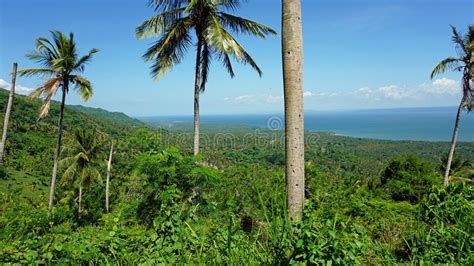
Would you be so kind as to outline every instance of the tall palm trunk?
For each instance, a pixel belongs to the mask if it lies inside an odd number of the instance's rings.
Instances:
[[[287,197],[287,203],[289,216],[292,220],[297,222],[301,220],[303,208],[305,183],[304,178],[304,136],[303,91],[303,50],[302,37],[301,0],[282,0],[282,42],[284,89],[285,111],[285,139],[286,161]]]
[[[200,137],[200,128],[199,105],[200,88],[201,78],[201,64],[202,42],[202,38],[201,34],[197,31],[198,40],[197,47],[196,59],[195,72],[194,98],[194,137],[193,152],[195,156],[199,153]]]
[[[17,67],[17,63],[14,63],[13,66],[12,77],[12,81],[8,100],[7,107],[4,119],[3,132],[1,141],[0,146],[0,166],[2,166],[4,162],[3,160],[6,143],[7,133],[9,120],[11,113],[14,98],[15,90],[16,79]]]
[[[105,201],[106,213],[110,212],[109,211],[109,188],[110,176],[112,160],[113,151],[114,145],[112,141],[111,148],[108,163],[107,169],[106,186],[106,196]]]
[[[78,217],[80,220],[81,216],[81,210],[82,194],[82,183],[79,188],[78,206]]]
[[[57,176],[58,165],[60,154],[61,145],[62,137],[64,112],[65,102],[66,95],[68,90],[68,82],[66,79],[63,83],[62,93],[62,97],[60,111],[60,116],[58,124],[58,132],[56,148],[54,160],[54,164],[53,169],[51,181],[49,201],[49,208],[48,213],[51,214],[51,211],[53,207],[56,178]]]
[[[463,97],[457,111],[456,117],[451,144],[451,146],[449,152],[448,159],[445,171],[443,183],[446,188],[449,184],[449,176],[452,162],[457,142],[459,125],[460,125],[460,121],[462,110],[465,100],[465,98]]]

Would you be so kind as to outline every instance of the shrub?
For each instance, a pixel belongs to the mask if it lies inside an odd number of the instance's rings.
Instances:
[[[406,156],[404,157],[396,157],[390,161],[388,165],[383,172],[380,179],[380,186],[390,195],[393,200],[400,201],[408,201],[412,203],[418,203],[426,193],[432,185],[440,182],[436,180],[441,180],[429,162],[423,160],[415,156]]]
[[[0,179],[6,179],[7,177],[6,169],[2,166],[0,166]]]
[[[460,183],[458,184],[453,184],[446,188],[442,187],[433,187],[419,205],[419,220],[424,223],[407,234],[407,243],[413,261],[430,261],[434,263],[452,263],[466,265],[474,265],[474,187]]]
[[[349,224],[336,218],[326,220],[326,223],[317,228],[309,224],[303,224],[299,236],[293,242],[293,253],[289,260],[293,262],[302,262],[320,265],[328,264],[343,265],[352,265],[361,264],[366,256],[371,243],[369,238],[363,229]]]

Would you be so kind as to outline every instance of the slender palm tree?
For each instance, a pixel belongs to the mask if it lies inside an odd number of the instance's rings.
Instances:
[[[111,172],[112,163],[112,159],[114,147],[114,143],[112,142],[107,166],[107,170],[106,185],[105,204],[106,213],[110,212],[109,211],[109,188]]]
[[[61,146],[65,100],[71,84],[83,100],[87,101],[92,97],[93,91],[91,83],[85,77],[78,75],[85,71],[85,65],[91,60],[94,53],[98,52],[98,49],[93,49],[86,55],[80,57],[77,53],[76,43],[72,32],[68,36],[58,31],[51,31],[51,40],[44,38],[40,38],[36,39],[36,49],[26,56],[41,65],[41,68],[29,68],[18,71],[21,76],[38,76],[47,78],[46,82],[40,87],[35,90],[30,96],[35,98],[44,97],[43,105],[39,109],[39,120],[48,114],[50,103],[60,88],[62,93],[61,100],[60,115],[58,123],[58,132],[50,190],[49,203],[49,214],[53,206],[56,179]]]
[[[104,161],[103,158],[103,151],[102,146],[103,142],[101,136],[95,131],[87,131],[81,128],[74,130],[73,136],[63,149],[64,158],[60,162],[61,168],[65,170],[61,181],[62,185],[69,186],[74,183],[79,188],[78,203],[78,216],[80,219],[83,186],[89,186],[93,183],[94,179],[101,179],[101,174],[99,169],[102,167]]]
[[[446,69],[450,69],[454,71],[458,71],[463,73],[462,78],[462,97],[458,107],[453,132],[451,145],[445,170],[443,182],[445,186],[449,186],[449,175],[458,136],[458,132],[461,116],[463,110],[471,111],[474,106],[474,89],[470,86],[473,79],[474,71],[474,58],[473,54],[474,50],[474,25],[470,25],[467,33],[463,36],[457,31],[455,27],[451,26],[452,30],[452,40],[455,46],[458,57],[449,57],[439,62],[432,71],[431,78],[432,79],[437,75],[446,71]]]
[[[14,99],[15,91],[16,80],[17,70],[17,63],[13,63],[12,79],[12,83],[10,87],[10,91],[7,105],[5,113],[3,129],[2,138],[0,144],[0,166],[2,166],[4,162],[4,154],[6,143],[8,126]]]
[[[297,222],[301,220],[302,216],[305,184],[304,175],[304,119],[303,96],[303,53],[301,9],[301,0],[282,0],[282,44],[284,91],[285,113],[285,139],[286,161],[287,197],[287,203],[289,216],[292,220]]]
[[[136,30],[136,35],[139,40],[150,37],[159,37],[158,41],[152,44],[143,56],[147,62],[152,62],[151,73],[155,79],[159,79],[162,75],[171,70],[173,66],[181,62],[186,52],[194,42],[196,46],[195,77],[194,88],[194,154],[199,154],[199,96],[205,89],[209,71],[210,63],[213,57],[218,59],[224,66],[231,77],[235,76],[231,61],[231,57],[240,63],[249,64],[261,76],[262,72],[254,60],[234,37],[228,32],[243,33],[263,38],[270,34],[277,34],[274,30],[260,23],[233,15],[225,11],[235,11],[240,5],[240,0],[150,0],[150,5],[154,7],[158,14],[142,23]]]

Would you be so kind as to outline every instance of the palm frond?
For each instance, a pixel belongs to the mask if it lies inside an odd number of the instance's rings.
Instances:
[[[464,39],[463,41],[465,45],[472,55],[472,54],[474,50],[474,24],[470,24],[472,25],[469,25],[467,33],[465,34]]]
[[[78,178],[78,170],[79,168],[77,163],[72,160],[67,160],[70,158],[66,158],[61,160],[60,163],[62,167],[66,167],[66,169],[63,173],[61,180],[61,185],[64,186],[69,186],[73,183],[74,179]]]
[[[192,1],[190,0],[171,0],[173,1],[167,0],[149,0],[149,6],[152,6],[155,10],[156,11],[164,11],[179,8],[185,6],[186,6]]]
[[[462,57],[463,57],[468,54],[468,50],[462,37],[457,30],[453,25],[450,25],[450,26],[452,30],[452,40],[455,45],[459,56]]]
[[[50,57],[52,56],[47,52],[43,50],[36,50],[28,53],[26,55],[27,58],[34,61],[38,64],[46,68],[54,69],[52,68],[54,68],[53,63],[53,62],[55,59],[54,57]]]
[[[188,48],[191,44],[191,38],[189,34],[189,30],[192,25],[190,20],[188,17],[182,18],[176,21],[171,28],[166,31],[160,39],[151,46],[143,56],[146,61],[153,61],[151,69],[151,74],[155,79],[159,79],[162,75],[171,70],[174,65],[180,63],[184,56]]]
[[[222,7],[227,10],[234,11],[238,9],[239,8],[242,1],[243,0],[213,0],[214,4]]]
[[[49,77],[57,75],[57,73],[53,70],[45,68],[25,68],[27,69],[18,70],[17,73],[18,74],[22,77],[25,76],[27,77],[34,76]]]
[[[148,38],[154,36],[158,36],[164,32],[171,27],[177,20],[181,18],[183,12],[184,12],[185,8],[178,8],[176,9],[168,10],[161,13],[145,21],[136,28],[136,35],[137,39],[143,39]]]
[[[265,25],[257,22],[229,14],[221,12],[217,15],[220,21],[225,27],[231,28],[234,32],[239,33],[243,33],[255,36],[262,38],[266,38],[267,35],[270,34],[276,35],[278,33],[276,31]]]
[[[205,34],[206,41],[215,49],[219,52],[228,54],[234,57],[237,61],[241,63],[248,64],[262,77],[262,72],[256,63],[253,59],[240,44],[236,41],[234,37],[225,30],[217,17],[218,16],[213,16],[210,24]]]
[[[224,68],[225,67],[231,78],[233,78],[235,77],[235,73],[234,73],[231,61],[229,55],[226,53],[222,53],[218,52],[219,58],[223,64]]]
[[[31,93],[29,97],[36,98],[41,97],[45,97],[42,105],[40,108],[38,117],[39,119],[43,118],[47,115],[49,111],[49,107],[53,97],[56,95],[58,89],[61,82],[61,78],[52,78],[48,80],[47,80],[42,87],[38,88]]]
[[[212,57],[211,49],[205,41],[203,43],[201,62],[201,82],[199,90],[200,92],[204,92],[205,91],[208,78],[208,75]]]
[[[188,4],[186,6],[184,12],[187,13],[191,13],[191,11],[199,9],[197,7],[202,4],[203,1],[199,0],[190,0]]]
[[[41,37],[36,39],[36,50],[42,50],[48,53],[51,58],[59,58],[60,56],[58,50],[58,48],[53,45],[47,38],[46,38]]]
[[[79,58],[73,67],[75,71],[80,72],[84,72],[84,70],[85,64],[89,63],[95,53],[99,52],[99,50],[95,48],[94,48],[90,50],[88,54]]]
[[[432,80],[436,75],[437,75],[445,72],[446,68],[448,68],[452,70],[457,70],[462,62],[462,59],[458,58],[449,57],[439,62],[433,69],[430,76]]]
[[[85,78],[81,76],[76,75],[72,77],[72,80],[75,85],[74,89],[77,91],[81,98],[85,101],[87,101],[92,97],[93,93],[93,89],[91,84],[90,81]]]

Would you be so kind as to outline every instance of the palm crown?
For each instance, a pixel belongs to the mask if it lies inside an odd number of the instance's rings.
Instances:
[[[156,36],[160,37],[156,42],[152,44],[143,56],[146,61],[152,61],[151,74],[157,79],[172,69],[174,65],[180,63],[186,52],[193,43],[192,30],[194,30],[198,45],[199,58],[197,71],[200,71],[201,80],[200,91],[204,91],[211,59],[215,56],[224,66],[232,78],[234,74],[231,57],[240,63],[248,64],[261,75],[261,71],[253,59],[236,39],[229,33],[229,29],[236,33],[244,33],[264,38],[268,33],[277,34],[274,30],[262,24],[224,12],[224,10],[235,10],[238,6],[240,1],[236,0],[151,0],[150,5],[154,7],[158,14],[142,23],[136,30],[137,38],[141,39]]]
[[[467,33],[463,36],[457,31],[455,27],[451,26],[452,30],[452,40],[456,47],[457,57],[449,57],[439,62],[432,71],[431,78],[446,71],[446,69],[463,72],[463,80],[462,84],[463,92],[463,106],[470,111],[474,108],[474,90],[470,84],[473,78],[474,72],[474,25],[470,25]]]
[[[65,158],[60,161],[60,166],[65,169],[62,181],[63,185],[67,185],[72,183],[77,178],[80,184],[90,185],[95,178],[101,180],[101,174],[99,170],[101,166],[103,154],[103,150],[102,146],[103,142],[103,138],[95,131],[88,132],[83,129],[75,129],[69,143],[64,147],[63,152],[65,154]]]
[[[85,66],[91,59],[93,54],[99,51],[97,49],[93,49],[86,55],[80,57],[77,52],[77,49],[73,33],[68,36],[59,31],[51,31],[52,38],[50,40],[46,38],[40,38],[36,39],[36,49],[27,55],[28,58],[37,62],[42,68],[29,68],[18,71],[21,76],[40,76],[48,78],[46,82],[40,87],[33,91],[31,97],[44,97],[44,102],[40,109],[39,118],[43,118],[47,115],[51,101],[60,86],[67,94],[69,87],[69,83],[74,84],[75,89],[83,100],[89,100],[93,93],[91,82],[78,74],[84,72]]]

